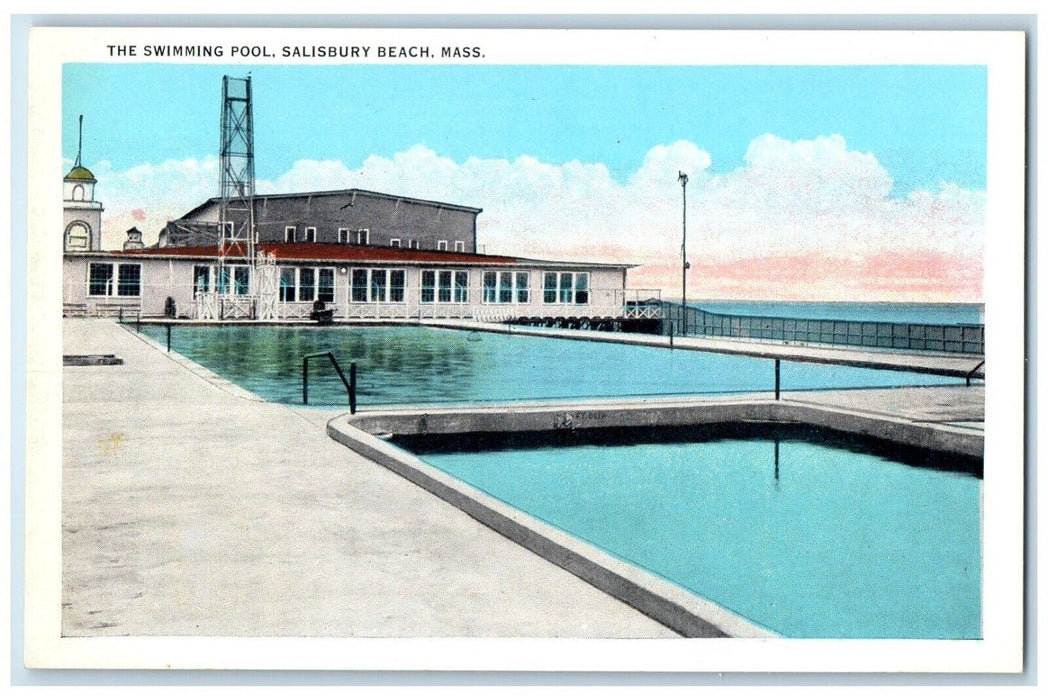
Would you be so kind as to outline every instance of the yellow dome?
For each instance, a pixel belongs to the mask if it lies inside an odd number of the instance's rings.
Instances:
[[[92,183],[97,182],[92,172],[81,165],[77,165],[65,176],[64,180],[70,180],[87,181]]]

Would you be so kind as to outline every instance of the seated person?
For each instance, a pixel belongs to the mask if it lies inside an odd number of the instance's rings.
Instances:
[[[324,301],[319,299],[314,302],[312,311],[310,315],[310,319],[323,323],[329,323],[333,320],[334,308],[327,308]]]

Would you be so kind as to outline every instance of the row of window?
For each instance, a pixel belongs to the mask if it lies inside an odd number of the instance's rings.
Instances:
[[[370,233],[368,229],[359,229],[352,231],[347,228],[338,228],[338,242],[347,244],[351,243],[357,245],[369,245]],[[285,243],[303,242],[316,243],[317,229],[313,226],[307,226],[301,236],[298,233],[297,226],[285,226]]]
[[[282,302],[335,302],[335,267],[280,267],[279,297]],[[401,303],[405,301],[406,273],[405,269],[355,268],[350,271],[350,301],[360,303]],[[89,296],[141,296],[141,265],[132,263],[89,263]],[[250,267],[246,265],[195,265],[193,275],[193,294],[212,293],[246,296],[250,293]],[[469,272],[465,270],[422,270],[420,282],[420,303],[469,303]],[[530,273],[518,271],[484,271],[482,297],[485,304],[527,304],[530,300]],[[545,272],[543,276],[543,304],[589,304],[589,272]]]
[[[405,298],[404,294],[406,274],[404,270],[366,269],[356,268],[351,273],[351,302],[402,302]],[[420,303],[469,303],[469,272],[465,270],[422,270],[420,282]],[[483,276],[482,298],[484,304],[528,304],[530,300],[530,273],[518,271],[484,271]],[[589,272],[548,272],[543,275],[543,304],[589,304]]]
[[[338,243],[366,246],[370,244],[370,229],[364,229],[351,230],[347,228],[338,228]],[[316,227],[310,226],[305,227],[304,234],[300,235],[297,226],[285,226],[285,243],[300,242],[316,243],[317,231]],[[420,249],[420,241],[416,239],[390,238],[389,247],[397,248]],[[453,244],[454,252],[465,252],[465,242],[460,240],[453,241],[443,240],[438,240],[436,250],[441,251],[449,251],[449,243]]]

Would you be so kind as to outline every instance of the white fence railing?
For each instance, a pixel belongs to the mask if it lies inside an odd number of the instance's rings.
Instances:
[[[256,317],[257,297],[253,295],[218,294],[213,292],[200,292],[194,298],[194,318],[218,320],[231,319],[249,319]]]
[[[608,318],[647,319],[660,317],[660,290],[642,289],[585,289],[586,297],[584,303],[546,302],[545,290],[532,291],[526,303],[488,303],[473,301],[466,303],[356,302],[327,304],[326,308],[334,310],[334,318],[346,320],[419,320],[464,319],[500,323],[520,318]],[[201,319],[235,319],[256,318],[262,307],[257,296],[218,295],[212,294],[198,294],[194,301],[194,317]],[[314,309],[313,301],[277,301],[272,303],[275,319],[309,320]]]

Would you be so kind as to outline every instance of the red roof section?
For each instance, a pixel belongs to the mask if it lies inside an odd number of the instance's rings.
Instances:
[[[519,264],[525,261],[514,257],[454,252],[340,244],[308,243],[256,243],[256,252],[273,253],[277,260],[292,260],[407,263],[490,264],[494,263]],[[182,247],[159,247],[113,252],[120,255],[203,258],[216,257],[220,254],[216,246],[186,246]],[[226,257],[243,257],[245,253],[242,244],[229,244],[224,251]]]

